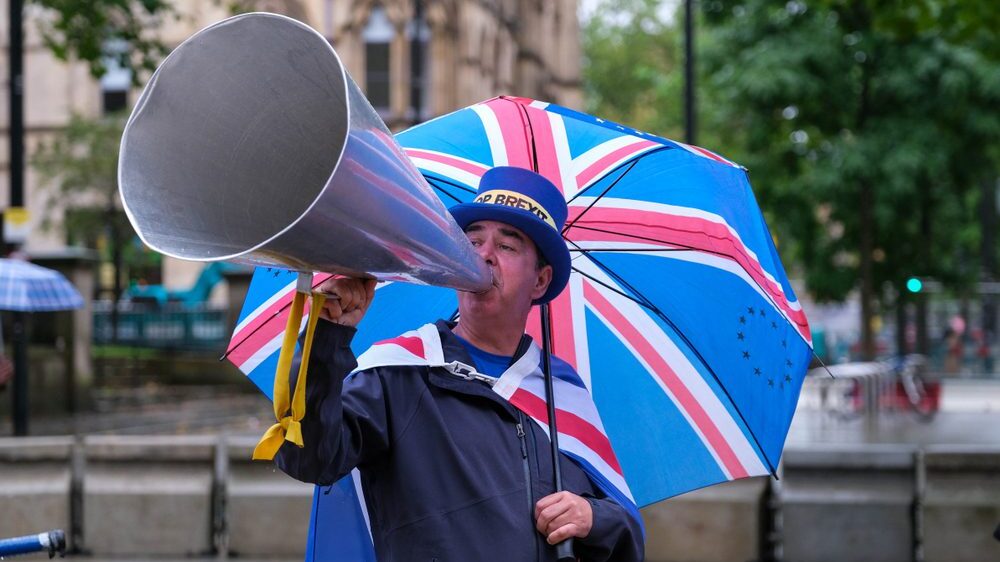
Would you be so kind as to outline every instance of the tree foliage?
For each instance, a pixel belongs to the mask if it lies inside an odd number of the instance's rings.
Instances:
[[[1000,134],[1000,66],[978,47],[951,41],[949,35],[978,34],[971,26],[961,33],[944,33],[923,17],[933,2],[899,3],[830,0],[818,3],[713,0],[706,7],[707,26],[714,39],[705,56],[708,84],[705,91],[715,109],[712,125],[734,132],[728,143],[729,154],[750,167],[759,197],[763,200],[786,251],[803,268],[809,289],[819,298],[842,299],[855,285],[864,259],[873,261],[873,286],[900,287],[908,274],[930,275],[954,284],[969,280],[975,270],[973,239],[977,185],[998,175],[994,154]],[[872,214],[872,254],[861,256],[863,200]]]
[[[905,280],[910,274],[937,278],[953,289],[967,287],[980,271],[979,199],[1000,175],[1000,35],[1000,12],[990,0],[703,0],[697,30],[699,142],[747,166],[762,208],[791,274],[805,279],[809,292],[819,300],[842,300],[854,289],[861,288],[863,349],[872,350],[871,318],[878,304],[897,306]],[[656,0],[605,0],[585,27],[586,79],[593,112],[677,139],[680,130],[682,71],[680,16],[666,19]]]
[[[115,279],[122,283],[122,273],[157,265],[160,257],[135,243],[136,236],[121,207],[117,178],[119,147],[125,123],[125,114],[115,114],[93,119],[74,114],[64,130],[39,145],[30,163],[38,173],[43,196],[45,213],[42,217],[42,227],[48,229],[59,225],[71,243],[91,247],[97,247],[115,267]],[[120,285],[113,290],[116,299],[120,290]]]
[[[169,0],[29,0],[27,2],[43,8],[44,16],[39,18],[41,35],[45,44],[59,60],[79,59],[87,63],[93,76],[98,79],[106,73],[109,60],[115,60],[121,67],[130,71],[134,85],[140,85],[145,74],[153,71],[169,49],[154,35],[159,22],[174,13]]]
[[[681,35],[663,16],[662,2],[655,0],[611,0],[600,3],[583,27],[585,64],[583,71],[589,111],[604,118],[676,139],[683,136],[682,125],[683,108],[680,103],[683,85]]]
[[[31,163],[39,175],[40,183],[48,188],[43,192],[46,199],[43,207],[51,213],[69,207],[119,208],[117,174],[119,148],[125,120],[123,115],[116,114],[94,119],[73,115],[64,130],[38,146]],[[43,226],[50,226],[54,222],[61,222],[61,217],[45,216],[43,220]],[[79,226],[85,228],[103,228],[101,224]],[[67,229],[75,226],[67,223]]]

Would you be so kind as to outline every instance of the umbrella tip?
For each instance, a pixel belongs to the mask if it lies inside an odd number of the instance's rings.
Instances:
[[[812,356],[819,362],[821,367],[825,370],[829,377],[835,379],[837,378],[828,367],[819,355],[815,353],[815,350],[812,351]]]

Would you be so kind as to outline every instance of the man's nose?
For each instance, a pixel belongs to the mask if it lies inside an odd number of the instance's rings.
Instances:
[[[476,248],[477,252],[482,259],[487,262],[491,266],[496,264],[495,251],[494,253],[493,245],[488,243],[483,243]]]

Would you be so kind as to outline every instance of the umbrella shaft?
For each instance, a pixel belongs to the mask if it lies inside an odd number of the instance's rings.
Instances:
[[[549,304],[543,304],[541,308],[541,330],[543,353],[543,369],[545,384],[548,422],[550,438],[555,487],[557,492],[563,490],[559,460],[558,437],[556,419],[556,411],[551,369],[551,332],[549,308]]]
[[[25,313],[18,311],[14,311],[13,316],[12,336],[14,368],[13,391],[13,423],[15,436],[26,436],[28,431],[28,388],[27,365],[27,330]]]
[[[544,303],[540,308],[542,345],[543,349],[543,371],[545,383],[548,421],[555,488],[556,493],[563,490],[559,457],[558,434],[557,430],[555,401],[551,368],[551,323],[549,305]],[[556,545],[557,549],[557,557],[560,562],[574,560],[573,547],[573,538],[564,540]]]

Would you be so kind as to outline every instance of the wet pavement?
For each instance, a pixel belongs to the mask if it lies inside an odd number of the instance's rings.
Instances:
[[[943,382],[940,409],[931,419],[923,419],[912,411],[900,410],[881,411],[871,417],[861,413],[850,415],[820,410],[816,387],[805,387],[786,442],[787,446],[833,443],[882,443],[923,445],[962,444],[1000,446],[1000,381],[978,380],[947,380]]]
[[[882,411],[872,416],[841,409],[835,412],[821,409],[817,385],[806,383],[786,442],[786,446],[855,443],[898,443],[924,445],[941,444],[976,444],[1000,446],[1000,380],[946,380],[943,384],[940,410],[929,420],[921,418],[911,411]],[[101,434],[200,434],[261,435],[273,421],[270,402],[258,392],[237,392],[223,387],[192,386],[141,389],[105,396],[98,400],[96,411],[67,416],[31,419],[31,435]],[[10,435],[9,418],[0,421],[0,435]]]
[[[238,392],[222,387],[200,386],[161,387],[106,391],[96,399],[93,410],[76,414],[42,417],[33,415],[29,424],[30,435],[84,435],[117,434],[121,435],[192,434],[262,434],[273,421],[272,407],[268,399],[259,392]],[[0,435],[8,435],[12,433],[9,417],[0,421]]]

